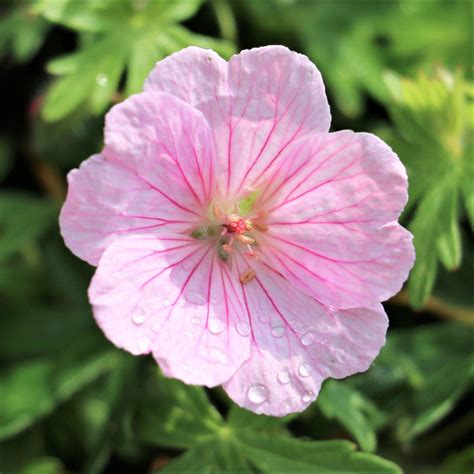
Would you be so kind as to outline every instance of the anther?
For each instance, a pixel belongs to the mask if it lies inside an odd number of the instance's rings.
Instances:
[[[249,269],[243,273],[240,277],[240,281],[242,284],[246,284],[253,280],[255,278],[256,274],[255,270],[251,269]]]
[[[265,232],[268,230],[268,226],[266,224],[262,223],[253,223],[252,225],[254,229],[258,231]]]
[[[224,216],[217,204],[214,204],[213,207],[213,212],[216,218],[221,219],[224,217]]]
[[[248,236],[241,234],[240,234],[236,236],[236,240],[246,245],[254,244],[256,240]]]

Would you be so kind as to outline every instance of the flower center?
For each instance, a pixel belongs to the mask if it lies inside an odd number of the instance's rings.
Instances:
[[[247,231],[252,231],[252,224],[251,220],[247,219],[243,219],[243,218],[236,214],[232,214],[229,218],[229,223],[223,225],[227,229],[229,233],[235,233],[240,235]]]
[[[191,233],[193,237],[201,240],[208,239],[212,239],[216,241],[217,249],[217,254],[222,261],[227,262],[234,251],[237,244],[242,244],[244,247],[243,255],[248,258],[253,259],[259,257],[257,236],[255,231],[264,233],[267,229],[267,225],[262,222],[266,214],[261,212],[243,217],[238,213],[224,213],[217,204],[211,206],[209,214],[209,225],[198,228]],[[253,278],[254,274],[249,272],[240,279],[243,283],[249,281]]]

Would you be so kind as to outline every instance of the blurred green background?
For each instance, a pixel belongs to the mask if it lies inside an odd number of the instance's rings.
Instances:
[[[0,84],[3,95],[0,134],[0,473],[5,474],[221,472],[407,473],[466,474],[474,470],[474,412],[472,401],[474,363],[474,254],[473,85],[473,3],[461,0],[218,0],[205,2],[198,0],[19,0],[0,3]],[[322,72],[332,109],[334,130],[373,131],[391,144],[408,169],[411,199],[401,220],[414,234],[418,260],[404,289],[385,305],[391,321],[387,344],[369,371],[342,381],[326,380],[318,400],[302,414],[281,419],[257,416],[234,406],[220,389],[210,391],[162,378],[151,358],[132,357],[109,344],[94,323],[85,294],[93,269],[70,254],[59,237],[57,216],[66,191],[65,174],[101,147],[104,114],[111,105],[140,90],[144,79],[157,60],[190,44],[212,48],[226,58],[240,49],[269,44],[283,44],[310,57]]]

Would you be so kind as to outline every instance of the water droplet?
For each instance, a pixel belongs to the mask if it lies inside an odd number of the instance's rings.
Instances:
[[[314,397],[314,393],[310,390],[306,391],[302,394],[302,400],[304,403],[308,403],[312,401]]]
[[[268,397],[268,390],[266,386],[261,384],[254,384],[249,387],[249,388],[247,392],[247,396],[248,398],[252,403],[259,404],[263,403]]]
[[[311,368],[308,364],[304,363],[302,363],[299,367],[298,372],[301,377],[307,377],[309,376],[311,372]]]
[[[187,258],[182,262],[181,267],[185,270],[190,270],[194,268],[195,267],[194,260],[191,258]]]
[[[263,323],[265,323],[269,321],[270,319],[268,315],[266,314],[261,314],[259,318],[259,321]]]
[[[190,294],[188,298],[191,303],[198,305],[204,305],[207,301],[207,297],[202,293],[198,292],[194,292]]]
[[[228,361],[226,353],[219,349],[215,348],[211,348],[209,352],[210,359],[223,364],[224,364]]]
[[[283,337],[286,331],[286,329],[284,326],[278,325],[279,326],[275,326],[271,329],[271,333],[273,337],[278,338]]]
[[[277,376],[278,381],[282,384],[288,384],[290,380],[290,375],[288,371],[287,370],[283,370],[279,372]]]
[[[311,345],[314,341],[314,333],[310,332],[304,334],[301,339],[301,343],[305,346],[307,346]]]
[[[101,86],[105,86],[108,82],[108,76],[104,73],[99,73],[98,75],[97,73],[96,79],[97,83]]]
[[[223,319],[215,317],[210,317],[208,323],[208,328],[211,333],[216,335],[221,333],[226,329],[226,325]]]
[[[339,349],[335,349],[334,351],[334,355],[338,363],[345,363],[346,361],[346,354],[344,350]]]
[[[149,349],[152,341],[148,338],[145,337],[145,338],[140,339],[138,342],[138,347],[139,351],[143,353],[148,352]]]
[[[170,300],[166,298],[162,300],[162,308],[166,308],[166,307],[170,306]]]
[[[250,332],[251,332],[250,325],[245,321],[238,321],[235,326],[236,327],[236,331],[242,336],[249,336]]]
[[[193,325],[200,325],[201,323],[201,319],[199,317],[195,316],[193,317],[192,317],[191,321]]]
[[[146,318],[146,314],[144,310],[141,308],[136,308],[136,309],[132,316],[132,320],[135,324],[140,325],[144,322]]]

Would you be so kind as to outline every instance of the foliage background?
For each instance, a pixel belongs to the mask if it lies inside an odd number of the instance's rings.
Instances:
[[[0,472],[4,474],[199,472],[349,472],[462,474],[472,472],[474,465],[474,410],[468,400],[473,388],[474,254],[471,230],[474,223],[472,37],[472,2],[465,0],[218,0],[205,2],[198,0],[17,0],[0,3],[0,83],[3,94],[0,124]],[[342,381],[327,380],[317,401],[301,415],[279,419],[253,415],[234,406],[220,389],[209,391],[164,379],[149,358],[134,357],[113,348],[94,324],[85,294],[93,269],[70,254],[59,237],[57,215],[65,194],[65,174],[100,148],[104,113],[112,104],[139,90],[144,78],[157,60],[190,44],[213,48],[225,57],[240,49],[268,44],[283,44],[308,55],[319,67],[326,82],[336,130],[347,128],[374,132],[384,137],[397,151],[409,171],[411,198],[402,220],[414,233],[418,260],[405,289],[385,305],[391,323],[386,346],[369,371]]]

